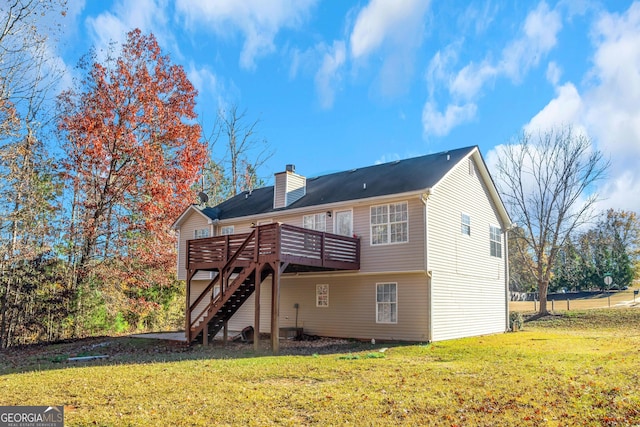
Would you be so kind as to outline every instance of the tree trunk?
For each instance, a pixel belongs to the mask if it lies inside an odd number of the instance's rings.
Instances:
[[[540,301],[539,312],[540,315],[544,315],[548,314],[547,305],[547,294],[549,282],[545,280],[540,280],[538,284],[539,298]]]

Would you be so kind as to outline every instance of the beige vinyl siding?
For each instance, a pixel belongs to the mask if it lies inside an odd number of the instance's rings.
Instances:
[[[371,245],[370,236],[370,207],[381,204],[374,202],[370,204],[353,206],[347,205],[343,208],[325,209],[321,208],[294,213],[283,212],[272,217],[274,221],[299,227],[303,227],[303,217],[310,214],[332,212],[332,217],[326,216],[326,232],[334,233],[335,228],[333,211],[353,209],[353,233],[360,237],[361,249],[361,272],[410,271],[425,270],[424,236],[425,232],[424,206],[417,195],[410,198],[395,199],[385,203],[392,203],[407,202],[408,210],[408,242],[378,245]],[[250,232],[249,223],[245,221],[244,223],[225,222],[225,225],[235,225],[235,233]]]
[[[291,213],[285,212],[274,214],[271,218],[275,221],[299,227],[303,226],[303,217],[310,214],[332,212],[332,217],[326,216],[326,232],[334,233],[335,219],[333,213],[337,210],[352,210],[354,235],[359,236],[361,245],[361,272],[408,271],[424,270],[425,263],[424,240],[425,227],[424,206],[417,195],[409,198],[395,199],[384,203],[407,202],[408,210],[408,242],[378,245],[371,245],[370,234],[370,207],[381,204],[373,202],[370,204],[353,206],[347,205],[343,208],[306,210],[302,212]],[[193,229],[202,227],[207,220],[193,213],[185,219],[180,230],[180,254],[184,253],[187,239],[193,239]],[[237,222],[230,220],[221,221],[218,227],[233,225],[235,234],[250,232],[254,221],[244,219]],[[186,280],[185,261],[181,255],[179,266],[179,280]],[[218,235],[217,228],[212,235]]]
[[[245,302],[228,322],[228,328],[232,331],[240,331],[245,327],[254,325],[255,312],[254,307],[256,294],[254,292]],[[271,302],[272,298],[271,294],[272,290],[271,285],[271,275],[266,280],[261,283],[260,288],[260,332],[265,333],[270,333],[271,321]]]
[[[285,207],[286,199],[286,186],[287,176],[286,172],[282,173],[275,174],[274,179],[274,202],[273,207],[276,209]]]
[[[286,207],[298,200],[306,194],[306,178],[302,176],[292,173],[288,173],[287,176],[286,201]]]
[[[345,338],[399,340],[420,342],[428,340],[428,306],[427,277],[424,273],[359,275],[353,274],[308,277],[283,275],[281,282],[279,327],[294,327],[296,320],[295,304],[299,304],[298,315],[298,326],[303,327],[306,334]],[[397,283],[398,322],[394,324],[376,323],[376,283],[390,283]],[[254,323],[254,294],[238,311],[229,322],[230,330],[237,331]],[[270,332],[271,294],[271,277],[263,283],[261,290],[261,316],[260,331],[266,333]],[[316,284],[329,284],[329,307],[316,307]]]
[[[177,266],[178,266],[177,276],[178,280],[186,280],[186,241],[194,239],[194,233],[196,229],[209,229],[210,236],[214,235],[213,227],[205,216],[193,211],[188,214],[188,216],[183,221],[179,231],[178,258]],[[195,278],[198,279],[206,279],[210,277],[209,272],[199,272]]]
[[[408,205],[408,242],[376,245],[371,245],[370,232],[370,208],[381,203],[353,207],[353,220],[354,234],[361,237],[361,272],[408,271],[425,270],[424,239],[425,231],[424,206],[417,195],[413,197],[394,200],[385,203],[397,203],[406,201]]]
[[[503,257],[499,258],[490,256],[490,224],[504,227],[491,200],[485,184],[478,173],[471,174],[467,160],[461,162],[435,188],[428,201],[429,242],[429,267],[432,271],[432,305],[433,341],[439,340],[501,332],[505,331],[506,319],[504,251],[505,246],[503,242]],[[470,236],[461,233],[461,213],[469,214],[470,218]]]
[[[209,280],[192,280],[191,285],[190,301],[190,305],[194,303],[209,283]],[[194,309],[191,314],[191,321],[194,321],[199,314],[204,310],[210,301],[210,299],[204,298]]]
[[[275,174],[274,197],[274,208],[282,208],[290,205],[302,197],[306,194],[306,178],[300,175],[290,172],[283,172],[281,173]]]

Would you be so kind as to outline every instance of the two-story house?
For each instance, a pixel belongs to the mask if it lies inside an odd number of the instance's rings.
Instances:
[[[280,327],[302,327],[305,333],[323,336],[425,342],[502,332],[508,329],[508,282],[507,235],[510,221],[478,148],[469,147],[310,178],[297,174],[292,164],[275,176],[274,185],[242,193],[212,208],[188,207],[173,225],[179,233],[178,258],[178,278],[187,283],[186,335],[189,342],[202,336],[204,342],[223,328],[238,331],[249,325],[262,332],[271,332],[273,349],[277,352]]]

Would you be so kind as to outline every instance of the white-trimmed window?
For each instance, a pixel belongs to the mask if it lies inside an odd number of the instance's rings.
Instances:
[[[334,233],[340,235],[351,237],[353,236],[353,214],[352,210],[346,210],[342,211],[334,211]]]
[[[229,235],[234,234],[234,226],[232,225],[228,225],[230,226],[221,226],[220,231],[220,235]]]
[[[461,216],[461,234],[470,236],[470,232],[471,226],[470,216],[467,214],[462,213]]]
[[[376,283],[376,323],[397,323],[397,283]]]
[[[371,240],[371,245],[400,243],[408,241],[408,206],[407,202],[402,202],[393,204],[373,206],[370,209],[370,218]]]
[[[196,239],[205,238],[210,236],[209,230],[208,228],[204,228],[202,229],[195,229],[194,232],[194,239]]]
[[[501,258],[502,254],[502,236],[501,238],[502,233],[500,228],[496,226],[490,226],[490,255],[496,257]]]
[[[308,229],[324,232],[326,231],[326,213],[321,213],[314,214],[308,215],[303,216],[303,228]]]
[[[329,307],[329,284],[316,284],[316,307]]]

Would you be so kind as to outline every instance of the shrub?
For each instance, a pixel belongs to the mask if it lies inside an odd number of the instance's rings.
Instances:
[[[509,320],[510,330],[515,332],[516,331],[521,330],[523,326],[523,317],[521,313],[519,312],[511,312],[509,316]]]

